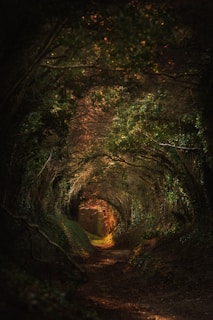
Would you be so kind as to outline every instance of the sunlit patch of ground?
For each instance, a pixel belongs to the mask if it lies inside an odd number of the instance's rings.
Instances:
[[[117,311],[118,316],[119,316],[121,309],[125,317],[125,312],[129,317],[131,314],[131,319],[138,320],[183,320],[183,318],[175,315],[162,315],[156,314],[155,310],[152,310],[152,307],[146,303],[140,303],[142,302],[135,303],[131,301],[122,301],[118,299],[114,299],[111,297],[102,297],[95,295],[97,296],[90,297],[94,304],[95,305],[101,307],[101,308],[111,310],[112,313]]]
[[[88,237],[92,245],[96,247],[102,248],[106,248],[106,249],[114,246],[115,245],[112,234],[111,233],[104,237],[101,237],[97,235],[91,234],[87,232]]]

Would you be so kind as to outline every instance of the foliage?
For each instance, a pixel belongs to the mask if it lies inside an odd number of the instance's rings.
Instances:
[[[202,143],[197,135],[196,123],[199,116],[196,112],[189,114],[181,114],[177,111],[171,110],[170,99],[171,93],[157,90],[156,92],[143,94],[134,100],[127,94],[125,103],[118,109],[113,125],[113,129],[108,141],[108,146],[112,153],[128,154],[130,160],[125,162],[133,165],[150,170],[161,182],[160,188],[164,198],[163,203],[168,202],[167,210],[181,210],[188,211],[189,216],[193,210],[195,215],[201,215],[200,208],[204,209],[205,204],[205,194],[202,195],[202,175],[201,171],[202,163],[202,155],[199,150],[202,148]],[[168,182],[168,177],[172,182],[169,186]]]
[[[150,92],[143,94],[134,99],[129,95],[125,95],[125,103],[119,106],[115,120],[113,130],[109,141],[109,145],[112,149],[112,152],[116,152],[116,147],[121,152],[128,152],[136,155],[146,151],[152,153],[162,149],[159,148],[161,143],[169,144],[181,147],[197,147],[198,139],[195,140],[196,130],[192,131],[192,117],[187,119],[185,114],[181,115],[180,119],[180,114],[174,110],[170,104],[171,94],[163,90],[158,90],[151,93]],[[173,149],[168,149],[172,156]]]
[[[77,312],[72,292],[68,298],[67,281],[73,282],[74,270],[68,265],[60,265],[61,269],[54,269],[60,258],[57,248],[51,245],[51,240],[57,244],[72,258],[77,256],[85,257],[93,251],[89,239],[96,245],[109,245],[122,240],[124,244],[132,247],[138,245],[130,263],[135,267],[139,267],[145,280],[194,285],[191,269],[195,260],[199,260],[198,265],[208,260],[209,244],[212,240],[212,185],[213,181],[212,98],[212,42],[209,36],[212,32],[212,2],[206,1],[204,6],[202,2],[140,1],[62,1],[54,0],[43,3],[39,0],[31,6],[25,0],[19,7],[15,1],[11,1],[2,20],[3,26],[2,48],[0,52],[2,60],[1,103],[1,204],[8,206],[16,215],[39,227],[46,234],[46,238],[3,214],[1,218],[1,246],[5,254],[25,269],[9,265],[4,268],[1,279],[6,289],[6,307],[20,303],[33,317],[71,317],[70,307],[76,318],[97,319],[96,313],[80,307]],[[78,224],[70,219],[78,214],[78,205],[85,200],[98,199],[106,201],[118,216],[120,221],[114,233],[103,239],[85,234]],[[44,284],[53,267],[55,274],[53,287]],[[164,244],[161,238],[157,247],[150,247],[151,238],[166,237]],[[170,269],[171,258],[176,268]],[[182,268],[182,260],[189,269]],[[180,232],[179,239],[174,237]]]
[[[80,227],[78,223],[69,219],[65,215],[61,215],[55,216],[53,215],[43,214],[40,220],[40,228],[47,234],[50,239],[61,246],[71,257],[80,256],[84,257],[89,255],[93,250],[93,249],[86,234],[82,228]],[[48,252],[46,252],[41,243],[41,248],[38,241],[35,245],[36,249],[40,251],[39,254],[42,254],[43,257],[48,256]],[[50,255],[50,260],[52,258]],[[49,253],[51,253],[50,249]]]
[[[63,170],[64,164],[68,161],[67,156],[67,149],[64,145],[68,132],[70,120],[75,111],[75,103],[74,99],[65,97],[61,90],[55,90],[53,85],[48,85],[48,92],[40,94],[47,89],[47,82],[56,80],[54,75],[50,75],[44,82],[43,78],[37,80],[33,89],[33,97],[27,95],[25,103],[31,104],[34,109],[25,116],[19,126],[18,131],[18,137],[14,146],[12,162],[11,165],[15,171],[21,174],[16,177],[20,179],[20,186],[19,190],[15,190],[21,211],[32,217],[35,213],[38,217],[40,210],[49,210],[53,211],[62,210],[64,206],[62,199],[65,197],[62,182],[56,184],[55,182],[61,174]],[[56,193],[58,193],[57,199],[60,206],[54,205]],[[61,190],[58,189],[61,183]]]
[[[53,0],[52,7],[47,5],[42,16],[42,26],[33,32],[33,43],[24,42],[20,55],[24,52],[33,61],[27,61],[20,82],[15,68],[10,84],[15,84],[10,91],[11,110],[16,116],[12,133],[11,143],[13,150],[8,161],[10,180],[4,189],[5,203],[10,202],[8,195],[12,193],[18,204],[19,211],[27,216],[30,221],[40,221],[44,212],[48,218],[75,214],[72,204],[78,205],[82,194],[88,194],[107,201],[119,213],[123,231],[140,223],[147,229],[166,230],[175,226],[183,227],[186,223],[208,224],[210,204],[210,184],[206,183],[204,168],[207,162],[211,169],[211,142],[209,124],[205,113],[199,105],[200,96],[197,91],[199,87],[200,75],[211,60],[210,48],[203,50],[202,43],[202,32],[194,35],[191,20],[183,19],[178,10],[173,10],[179,4],[132,1],[125,1],[115,4],[89,1],[86,7],[77,2],[63,4]],[[192,3],[186,9],[185,18],[193,7]],[[180,215],[186,221],[181,226]],[[71,228],[67,220],[64,227]],[[10,183],[15,175],[16,183]],[[37,9],[41,8],[39,3]]]
[[[82,319],[89,319],[98,320],[98,318],[95,311],[80,303],[75,296],[75,292],[71,293],[73,294],[72,299],[69,298],[67,288],[59,286],[50,286],[36,277],[32,273],[21,268],[14,264],[13,265],[9,264],[4,261],[0,261],[2,266],[0,275],[1,279],[2,288],[4,292],[1,302],[1,306],[3,314],[10,317],[11,312],[11,308],[16,310],[16,315],[23,315],[23,312],[27,317],[32,318],[36,315],[42,317],[54,317],[61,318],[62,316],[68,319],[74,319],[79,316]]]
[[[173,25],[173,19],[168,10],[158,7],[153,7],[149,5],[142,6],[139,2],[127,2],[122,5],[110,5],[106,7],[99,5],[84,13],[79,29],[77,31],[78,37],[82,42],[74,46],[78,48],[84,47],[82,54],[88,57],[87,60],[88,63],[97,63],[105,68],[111,67],[116,68],[121,67],[139,69],[153,65],[153,60],[159,49],[163,50],[164,46],[169,44],[172,35],[167,27]],[[89,34],[89,38],[84,38]]]
[[[182,233],[175,232],[162,235],[164,236],[148,240],[141,240],[139,245],[133,249],[133,251],[129,261],[132,266],[138,270],[143,278],[144,284],[153,284],[162,283],[170,287],[184,287],[183,286],[190,288],[196,284],[199,287],[203,281],[209,282],[209,278],[205,280],[197,278],[197,276],[202,268],[206,270],[208,269],[207,265],[211,264],[212,239],[208,238],[211,235],[205,235],[199,232],[180,232]]]

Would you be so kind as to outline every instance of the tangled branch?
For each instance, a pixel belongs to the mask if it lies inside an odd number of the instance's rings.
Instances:
[[[83,280],[86,276],[86,273],[80,265],[73,261],[63,248],[58,244],[50,239],[46,233],[42,231],[39,225],[38,224],[30,223],[28,222],[26,217],[24,216],[17,216],[12,213],[9,209],[2,204],[0,204],[0,207],[13,219],[17,221],[20,221],[31,233],[32,231],[37,233],[43,238],[52,246],[58,249],[63,255],[66,259],[80,274]]]

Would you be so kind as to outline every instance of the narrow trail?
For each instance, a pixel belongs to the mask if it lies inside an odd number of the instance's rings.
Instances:
[[[138,295],[137,289],[131,288],[131,294],[129,291],[129,287],[128,268],[127,261],[130,254],[130,250],[108,249],[101,249],[99,248],[95,256],[94,256],[87,261],[86,268],[88,273],[89,281],[80,290],[81,295],[89,301],[95,308],[101,320],[110,319],[110,320],[117,319],[140,319],[132,316],[137,315],[138,311],[137,304],[129,299],[130,293],[132,297],[131,300]]]
[[[130,254],[130,250],[126,249],[98,248],[96,254],[86,261],[86,268],[88,273],[89,281],[79,289],[79,294],[82,299],[86,300],[88,306],[95,309],[100,320],[167,320],[212,320],[212,309],[208,311],[208,304],[211,305],[211,297],[203,302],[195,292],[192,296],[190,292],[186,292],[182,289],[175,288],[169,291],[164,287],[160,288],[153,285],[146,288],[142,282],[140,273],[136,270],[129,266],[127,262]]]

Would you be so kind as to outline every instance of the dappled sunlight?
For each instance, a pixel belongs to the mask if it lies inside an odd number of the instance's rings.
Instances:
[[[106,297],[94,295],[95,296],[91,296],[91,300],[93,301],[95,305],[97,305],[102,308],[106,309],[117,310],[125,310],[129,313],[130,309],[132,311],[132,315],[137,314],[137,316],[146,316],[146,318],[149,314],[146,310],[146,308],[150,308],[147,306],[143,306],[145,310],[141,310],[142,305],[128,301],[122,301],[119,299],[114,298],[110,297]]]
[[[0,307],[5,309],[6,314],[0,313],[2,318],[88,320],[213,320],[212,287],[213,271],[213,111],[213,58],[212,23],[213,1],[170,1],[145,1],[133,0],[111,1],[42,1],[33,1],[32,7],[29,1],[11,0],[9,6],[2,0],[1,75],[1,97],[0,109],[1,147],[0,160],[1,184],[0,217],[1,274]]]
[[[115,243],[113,239],[113,237],[111,233],[104,237],[99,237],[95,235],[91,234],[88,233],[88,236],[90,241],[93,246],[101,248],[106,248],[104,249],[108,248],[113,247]]]
[[[106,293],[105,295],[99,295],[95,294],[89,297],[94,304],[97,309],[100,309],[100,315],[106,310],[111,310],[111,312],[123,312],[128,317],[131,312],[131,319],[138,320],[174,320],[184,320],[184,318],[174,315],[168,315],[160,314],[153,308],[152,304],[142,303],[133,298],[131,299],[129,295],[127,295],[127,298],[122,300],[119,298],[115,298],[114,296],[110,296]]]
[[[185,320],[204,319],[209,320],[208,316],[212,311],[212,306],[207,308],[204,318],[200,317],[203,310],[211,299],[210,293],[208,299],[201,297],[200,289],[192,291],[191,285],[195,285],[190,271],[191,266],[194,262],[194,257],[199,255],[190,251],[191,255],[189,259],[185,255],[182,244],[178,240],[174,241],[170,237],[167,241],[163,240],[159,241],[156,239],[144,240],[143,245],[136,248],[134,254],[139,255],[136,266],[131,262],[133,251],[125,249],[109,248],[99,247],[92,259],[87,261],[86,266],[89,276],[90,281],[81,287],[79,293],[89,301],[90,305],[96,309],[101,320],[116,319],[147,320]],[[200,314],[197,318],[193,315]],[[187,260],[189,265],[186,266]],[[189,269],[189,273],[185,271]],[[188,290],[186,287],[188,282]]]

